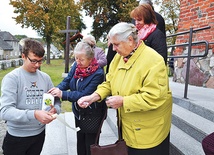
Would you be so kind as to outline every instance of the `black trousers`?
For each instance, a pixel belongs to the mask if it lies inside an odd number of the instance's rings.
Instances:
[[[3,150],[3,154],[6,155],[40,155],[41,150],[42,152],[43,143],[44,145],[45,133],[45,129],[43,132],[38,135],[27,137],[16,137],[11,135],[7,132],[3,142],[2,148]]]
[[[128,155],[169,155],[169,148],[170,144],[169,140],[170,138],[170,134],[168,134],[168,135],[164,141],[162,143],[155,147],[147,149],[137,149],[129,147],[128,148]]]
[[[93,144],[95,144],[95,140],[97,135],[97,133],[87,133],[80,130],[80,131],[77,132],[77,155],[91,155],[90,150],[90,146]],[[80,127],[79,126],[80,121],[75,117],[75,123],[76,127]],[[98,141],[99,143],[99,138]]]
[[[77,132],[77,154],[80,155],[88,155],[92,154],[90,152],[90,145],[94,144],[95,143],[96,133],[85,133]]]

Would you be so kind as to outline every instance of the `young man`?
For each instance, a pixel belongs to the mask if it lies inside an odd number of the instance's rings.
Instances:
[[[42,109],[43,94],[53,87],[53,84],[49,76],[45,73],[40,71],[39,68],[43,62],[43,58],[45,51],[42,45],[38,41],[30,39],[26,39],[22,48],[22,58],[24,62],[22,66],[13,70],[9,73],[3,78],[1,88],[0,113],[1,119],[5,120],[7,124],[7,132],[4,139],[2,147],[4,155],[39,155],[42,149],[45,137],[45,124],[50,123],[53,119],[52,114],[60,112],[60,102],[59,98],[55,98],[54,106],[52,106],[46,111]]]

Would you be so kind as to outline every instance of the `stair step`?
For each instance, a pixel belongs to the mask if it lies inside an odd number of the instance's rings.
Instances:
[[[76,131],[73,130],[68,127],[66,127],[66,133],[67,139],[66,139],[68,150],[68,155],[75,155],[77,154],[76,143]],[[73,112],[65,112],[65,120],[71,127],[75,127],[75,120]]]
[[[66,130],[64,125],[56,119],[50,123],[46,125],[46,135],[44,144],[43,149],[40,155],[68,155],[66,140],[67,138],[65,133],[65,129]],[[60,114],[60,118],[61,116],[64,120],[64,114]]]
[[[102,127],[101,131],[99,144],[102,145],[106,145],[115,143],[118,139],[116,135],[115,135],[113,130],[111,128],[107,121],[105,120]]]
[[[170,136],[170,140],[171,144],[175,147],[185,155],[204,155],[204,154],[201,143],[196,140],[190,136],[174,125],[172,125],[171,128]],[[171,154],[174,155],[176,154]]]
[[[117,136],[118,136],[117,121],[116,110],[111,108],[110,109],[109,107],[107,116],[106,120],[108,123],[110,127],[113,131],[116,137]]]
[[[112,144],[112,143],[116,142],[117,138],[113,133],[113,132],[106,120],[105,120],[102,127],[100,137],[99,144],[102,145]],[[76,132],[67,127],[66,126],[67,143],[68,151],[68,155],[77,155],[76,146]],[[75,127],[75,125],[74,114],[71,112],[65,112],[65,120],[71,127]]]
[[[173,113],[172,118],[172,124],[176,125],[177,127],[181,129],[188,134],[193,137],[200,142],[201,142],[204,137],[214,131],[214,123],[194,113],[189,111],[186,109],[175,104],[173,104],[173,108],[172,113]]]
[[[182,99],[178,97],[173,96],[173,103],[178,105],[192,112],[194,112],[194,113],[199,115],[213,122],[214,122],[214,105],[212,100],[212,102],[210,101],[205,101],[207,102],[201,101],[193,101],[189,99],[184,99],[184,98]]]

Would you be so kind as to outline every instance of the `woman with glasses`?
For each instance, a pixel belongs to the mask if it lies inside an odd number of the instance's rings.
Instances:
[[[13,70],[4,77],[2,81],[1,88],[1,96],[0,105],[1,103],[0,113],[1,119],[5,120],[7,124],[7,132],[3,142],[3,146],[2,147],[4,155],[39,155],[42,149],[45,137],[45,124],[51,123],[50,122],[55,119],[51,116],[56,113],[60,113],[60,102],[59,98],[55,97],[55,101],[54,106],[49,107],[48,111],[42,110],[43,93],[46,93],[50,89],[54,87],[52,82],[49,76],[45,73],[38,70],[42,63],[45,51],[42,45],[38,41],[31,39],[26,39],[22,48],[22,58],[24,62],[22,66]]]
[[[136,27],[132,24],[122,22],[117,24],[109,31],[108,35],[110,43],[112,43],[114,49],[117,53],[114,57],[111,63],[108,74],[106,76],[106,81],[99,85],[96,91],[90,95],[80,98],[78,101],[79,106],[86,109],[91,103],[105,99],[107,96],[111,95],[106,102],[107,106],[116,109],[118,109],[120,118],[122,122],[122,135],[128,147],[128,155],[169,155],[169,133],[171,125],[172,101],[172,95],[169,89],[167,70],[164,60],[158,53],[151,48],[145,45],[143,41],[139,42]]]
[[[75,62],[67,76],[56,88],[53,88],[48,92],[60,98],[64,101],[68,101],[72,102],[72,110],[75,116],[75,122],[77,127],[80,127],[80,131],[77,132],[77,155],[90,155],[90,145],[94,144],[97,133],[103,116],[106,109],[105,103],[99,103],[95,102],[91,104],[88,108],[82,108],[76,103],[78,99],[83,96],[88,95],[92,93],[96,90],[97,86],[104,81],[104,73],[103,69],[99,66],[97,61],[94,57],[94,51],[88,43],[80,42],[75,46],[74,50]],[[98,119],[93,122],[88,119],[93,119],[96,114]]]

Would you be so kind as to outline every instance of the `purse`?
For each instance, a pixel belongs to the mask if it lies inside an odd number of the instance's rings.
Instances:
[[[122,124],[120,119],[119,118],[118,109],[117,111],[117,117],[118,133],[118,140],[113,144],[112,144],[101,146],[98,144],[98,140],[100,136],[101,130],[102,124],[103,126],[104,119],[103,119],[101,124],[99,128],[99,132],[98,132],[96,137],[95,144],[94,144],[90,146],[91,154],[92,155],[128,155],[128,150],[126,144],[126,143],[122,138],[122,129],[121,124]]]
[[[210,134],[205,137],[202,141],[202,146],[205,154],[208,155],[213,155],[214,153],[214,132]]]
[[[79,132],[86,133],[97,133],[99,129],[101,121],[102,121],[104,115],[106,115],[107,107],[104,100],[99,103],[95,102],[92,104],[87,108],[80,108],[76,102],[71,105],[73,106],[72,108],[75,115],[77,115],[78,120],[76,125],[81,128]],[[79,91],[79,87],[78,86],[79,78],[76,82],[76,90]],[[75,107],[74,105],[75,103]]]
[[[80,128],[81,129],[80,132],[89,133],[97,133],[99,129],[99,127],[103,117],[103,110],[105,109],[99,108],[93,109],[87,108],[89,109],[81,109],[79,110],[80,116],[80,120],[78,121],[78,125]]]

